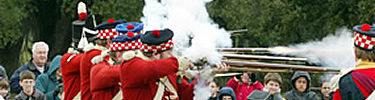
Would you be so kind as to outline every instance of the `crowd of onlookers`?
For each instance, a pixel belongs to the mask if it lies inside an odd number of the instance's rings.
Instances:
[[[15,94],[14,99],[17,100],[60,100],[62,97],[63,89],[62,82],[62,78],[60,64],[60,60],[62,56],[59,55],[54,58],[51,63],[47,63],[48,53],[49,49],[48,45],[44,42],[35,42],[32,47],[32,59],[28,62],[22,66],[17,69],[12,75],[10,79],[8,79],[5,69],[0,65],[0,100],[7,100],[11,98],[11,94]]]
[[[326,81],[323,82],[321,88],[321,98],[314,92],[310,90],[311,84],[310,85],[311,79],[310,75],[304,71],[296,71],[290,81],[293,89],[287,92],[282,96],[281,93],[282,77],[277,73],[267,73],[264,77],[263,84],[258,81],[254,80],[254,74],[244,73],[239,76],[231,78],[228,82],[225,87],[220,88],[220,86],[218,86],[218,82],[214,80],[214,81],[210,82],[209,86],[211,90],[212,94],[209,100],[332,100],[332,95],[330,86],[330,82]]]

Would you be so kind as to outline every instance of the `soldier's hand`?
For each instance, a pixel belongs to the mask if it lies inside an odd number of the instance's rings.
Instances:
[[[178,60],[179,66],[179,70],[182,71],[189,69],[192,69],[194,66],[194,64],[189,60],[183,57],[179,57],[177,58]]]
[[[227,72],[229,70],[230,66],[224,63],[220,63],[216,65],[218,67],[213,68],[213,71],[217,72],[215,73],[222,72]]]

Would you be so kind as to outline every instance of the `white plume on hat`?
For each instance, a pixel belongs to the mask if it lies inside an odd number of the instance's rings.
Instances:
[[[86,6],[83,2],[79,2],[77,10],[79,19],[81,20],[85,20],[87,16],[87,13]]]
[[[86,8],[86,4],[82,2],[79,2],[78,7],[78,11],[77,9],[79,15],[81,13],[86,13],[87,12]]]

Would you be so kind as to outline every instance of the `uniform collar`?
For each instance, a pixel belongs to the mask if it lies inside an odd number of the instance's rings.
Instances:
[[[115,61],[111,58],[108,58],[110,59],[106,61],[111,65],[115,65]]]
[[[107,50],[107,48],[103,46],[97,45],[96,44],[94,48],[99,50],[102,51]]]
[[[357,64],[355,68],[356,69],[364,69],[375,68],[375,62],[372,62],[368,60],[360,59],[357,61]]]
[[[146,56],[139,50],[136,51],[138,52],[136,56],[142,58],[144,60],[149,61],[153,60],[151,58]]]

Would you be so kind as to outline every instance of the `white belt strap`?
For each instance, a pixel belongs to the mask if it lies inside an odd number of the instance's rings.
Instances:
[[[158,89],[156,94],[154,98],[154,100],[160,100],[162,99],[164,95],[164,91],[166,90],[173,93],[174,95],[169,96],[169,98],[173,100],[178,99],[178,95],[176,90],[170,82],[168,78],[167,77],[167,76],[163,78],[160,78],[160,81],[158,83]]]
[[[74,100],[81,100],[81,91],[78,93],[77,94],[73,99]]]
[[[158,87],[158,89],[155,96],[153,100],[161,100],[164,94],[164,89],[165,91],[164,87],[165,88],[164,84],[160,81],[162,81],[162,77],[161,79],[158,83],[157,81]]]

